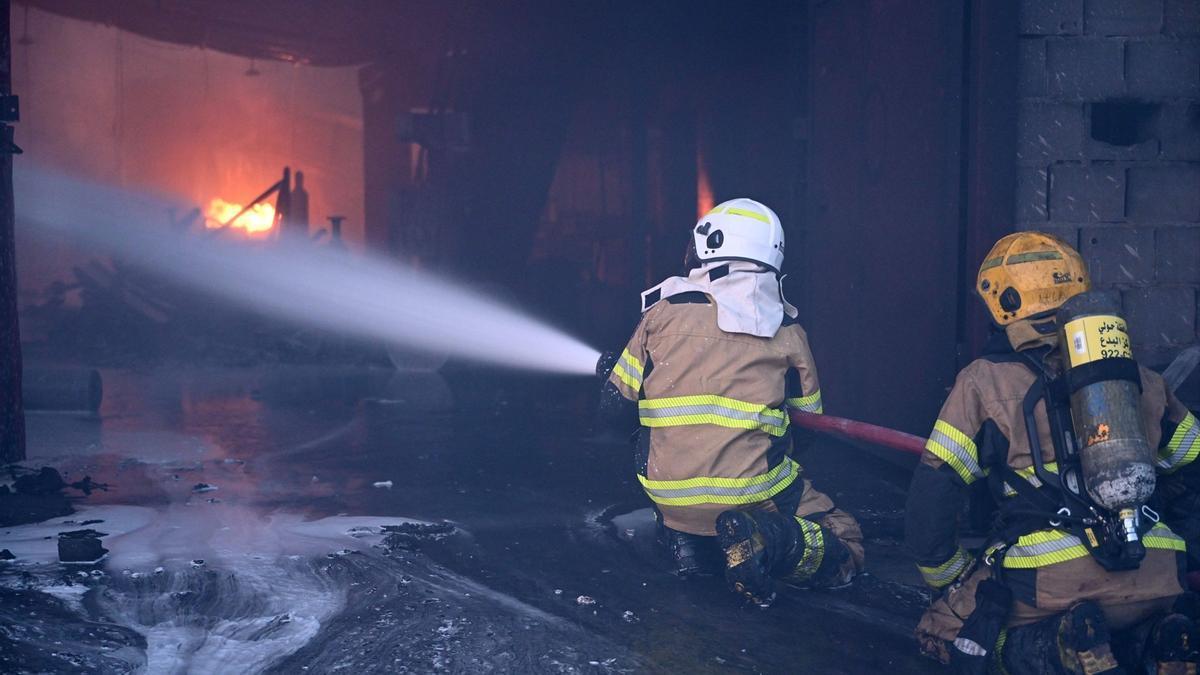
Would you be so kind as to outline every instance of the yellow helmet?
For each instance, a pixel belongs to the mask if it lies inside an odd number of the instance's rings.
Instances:
[[[987,255],[979,270],[976,288],[997,324],[1003,325],[1055,310],[1069,298],[1090,289],[1090,281],[1084,261],[1075,249],[1056,236],[1033,231],[1010,234],[1000,239]]]

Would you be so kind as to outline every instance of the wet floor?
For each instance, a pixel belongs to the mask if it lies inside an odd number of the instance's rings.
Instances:
[[[22,537],[17,560],[0,570],[0,671],[183,672],[191,671],[360,672],[931,672],[933,665],[917,656],[910,635],[924,600],[911,565],[898,552],[907,469],[846,445],[824,440],[800,458],[817,485],[859,516],[868,539],[868,573],[847,590],[788,593],[770,610],[746,607],[715,578],[681,581],[668,573],[657,553],[626,443],[591,435],[591,382],[505,373],[398,374],[381,370],[280,367],[229,371],[105,372],[105,403],[98,419],[39,414],[30,416],[30,465],[51,464],[69,473],[68,482],[87,474],[113,488],[80,501],[81,513],[46,524],[47,532],[71,529],[96,518],[110,556],[96,568],[39,563],[52,543],[41,530],[0,530],[0,549]]]

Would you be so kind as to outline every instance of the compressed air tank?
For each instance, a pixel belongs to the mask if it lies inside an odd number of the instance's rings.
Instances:
[[[1127,325],[1115,300],[1107,294],[1090,291],[1071,297],[1057,312],[1059,336],[1069,390],[1073,425],[1078,442],[1083,480],[1089,495],[1100,505],[1120,515],[1123,521],[1137,518],[1137,511],[1150,499],[1155,487],[1154,455],[1147,440],[1140,411],[1140,373],[1132,355]]]

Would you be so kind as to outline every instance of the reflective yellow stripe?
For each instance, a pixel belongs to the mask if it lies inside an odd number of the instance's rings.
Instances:
[[[770,223],[769,217],[766,215],[761,213],[733,207],[729,207],[726,211],[727,214],[738,215],[754,219],[764,223]]]
[[[785,404],[789,407],[803,411],[818,414],[823,413],[823,407],[821,393],[819,390],[807,396],[786,399]]]
[[[641,407],[645,409],[663,409],[681,406],[694,405],[716,405],[740,411],[749,412],[769,411],[774,413],[781,419],[787,417],[783,413],[763,405],[712,394],[695,395],[647,399],[641,402]]]
[[[1029,569],[1070,561],[1090,554],[1081,540],[1073,535],[1057,530],[1042,530],[1020,537],[1017,543],[1005,552],[1004,568]],[[1186,550],[1186,542],[1162,523],[1157,523],[1143,536],[1142,541],[1147,548],[1170,550],[1181,552]]]
[[[797,516],[796,520],[800,526],[804,539],[804,548],[801,560],[797,564],[789,576],[795,581],[805,581],[811,578],[816,574],[823,560],[824,550],[824,541],[820,526],[815,523]]]
[[[644,373],[644,366],[642,362],[627,349],[623,350],[619,363],[620,362],[625,362],[632,367],[632,371],[636,373],[640,379]]]
[[[948,560],[936,567],[927,567],[918,565],[918,569],[928,585],[934,588],[942,588],[948,585],[958,578],[965,570],[969,564],[971,559],[964,549],[959,548]]]
[[[1162,523],[1158,523],[1148,532],[1144,536],[1142,540],[1144,545],[1148,548],[1171,550],[1182,552],[1186,552],[1186,544],[1185,540],[1173,532],[1166,526]]]
[[[1036,467],[1033,465],[1015,470],[1013,471],[1027,480],[1036,477]],[[1044,465],[1046,469],[1052,473],[1057,474],[1058,471],[1057,462],[1049,462]]]
[[[643,363],[625,348],[614,367],[612,372],[618,379],[636,392],[640,390],[643,378],[644,368]]]
[[[1030,483],[1035,487],[1042,487],[1043,483],[1036,475],[1036,469],[1032,464],[1031,466],[1015,470],[1013,471]],[[1003,485],[1003,495],[1006,497],[1011,497],[1017,494],[1015,489],[1006,482]],[[1058,467],[1056,462],[1050,462],[1045,464],[1045,468],[1050,472],[1056,474],[1058,473]]]
[[[724,427],[763,431],[773,436],[783,436],[787,431],[790,419],[783,411],[760,404],[747,402],[716,395],[708,394],[643,400],[639,402],[640,421],[643,426],[652,428],[709,424]]]
[[[1010,675],[1004,666],[1003,652],[1007,639],[1007,628],[1002,628],[997,640],[991,662],[993,669],[1000,675]]]
[[[1160,450],[1157,466],[1165,472],[1173,472],[1193,462],[1200,453],[1200,425],[1193,414],[1188,413],[1177,427],[1166,447]]]
[[[630,374],[618,363],[613,369],[613,374],[622,382],[631,388],[636,391],[640,389],[641,384],[639,380]]]
[[[1039,251],[1029,252],[1013,255],[1008,257],[1006,263],[1008,265],[1051,260],[1061,260],[1063,256],[1059,252],[1051,250],[1049,251]]]
[[[939,418],[926,444],[926,449],[953,468],[967,485],[978,479],[985,476],[986,472],[980,467],[975,443],[965,433]]]
[[[639,474],[638,478],[647,494],[656,503],[674,506],[690,506],[702,504],[721,504],[736,505],[757,503],[769,499],[792,484],[801,471],[799,465],[791,459],[787,459],[766,473],[746,478],[711,477],[699,477],[677,480],[652,480]]]
[[[1015,545],[1009,547],[1005,553],[1003,566],[1007,568],[1022,569],[1031,569],[1068,561],[1089,555],[1087,548],[1077,537],[1057,530],[1042,530],[1020,537]]]

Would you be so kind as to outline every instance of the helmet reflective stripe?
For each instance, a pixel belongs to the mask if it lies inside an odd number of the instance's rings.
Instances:
[[[778,217],[769,207],[750,199],[740,198],[720,203],[698,221],[692,233],[697,257],[700,261],[747,260],[766,266],[777,272],[781,269],[784,252],[784,233]]]
[[[770,218],[764,214],[751,211],[744,209],[730,207],[724,212],[729,214],[750,217],[765,223],[770,223]]]

